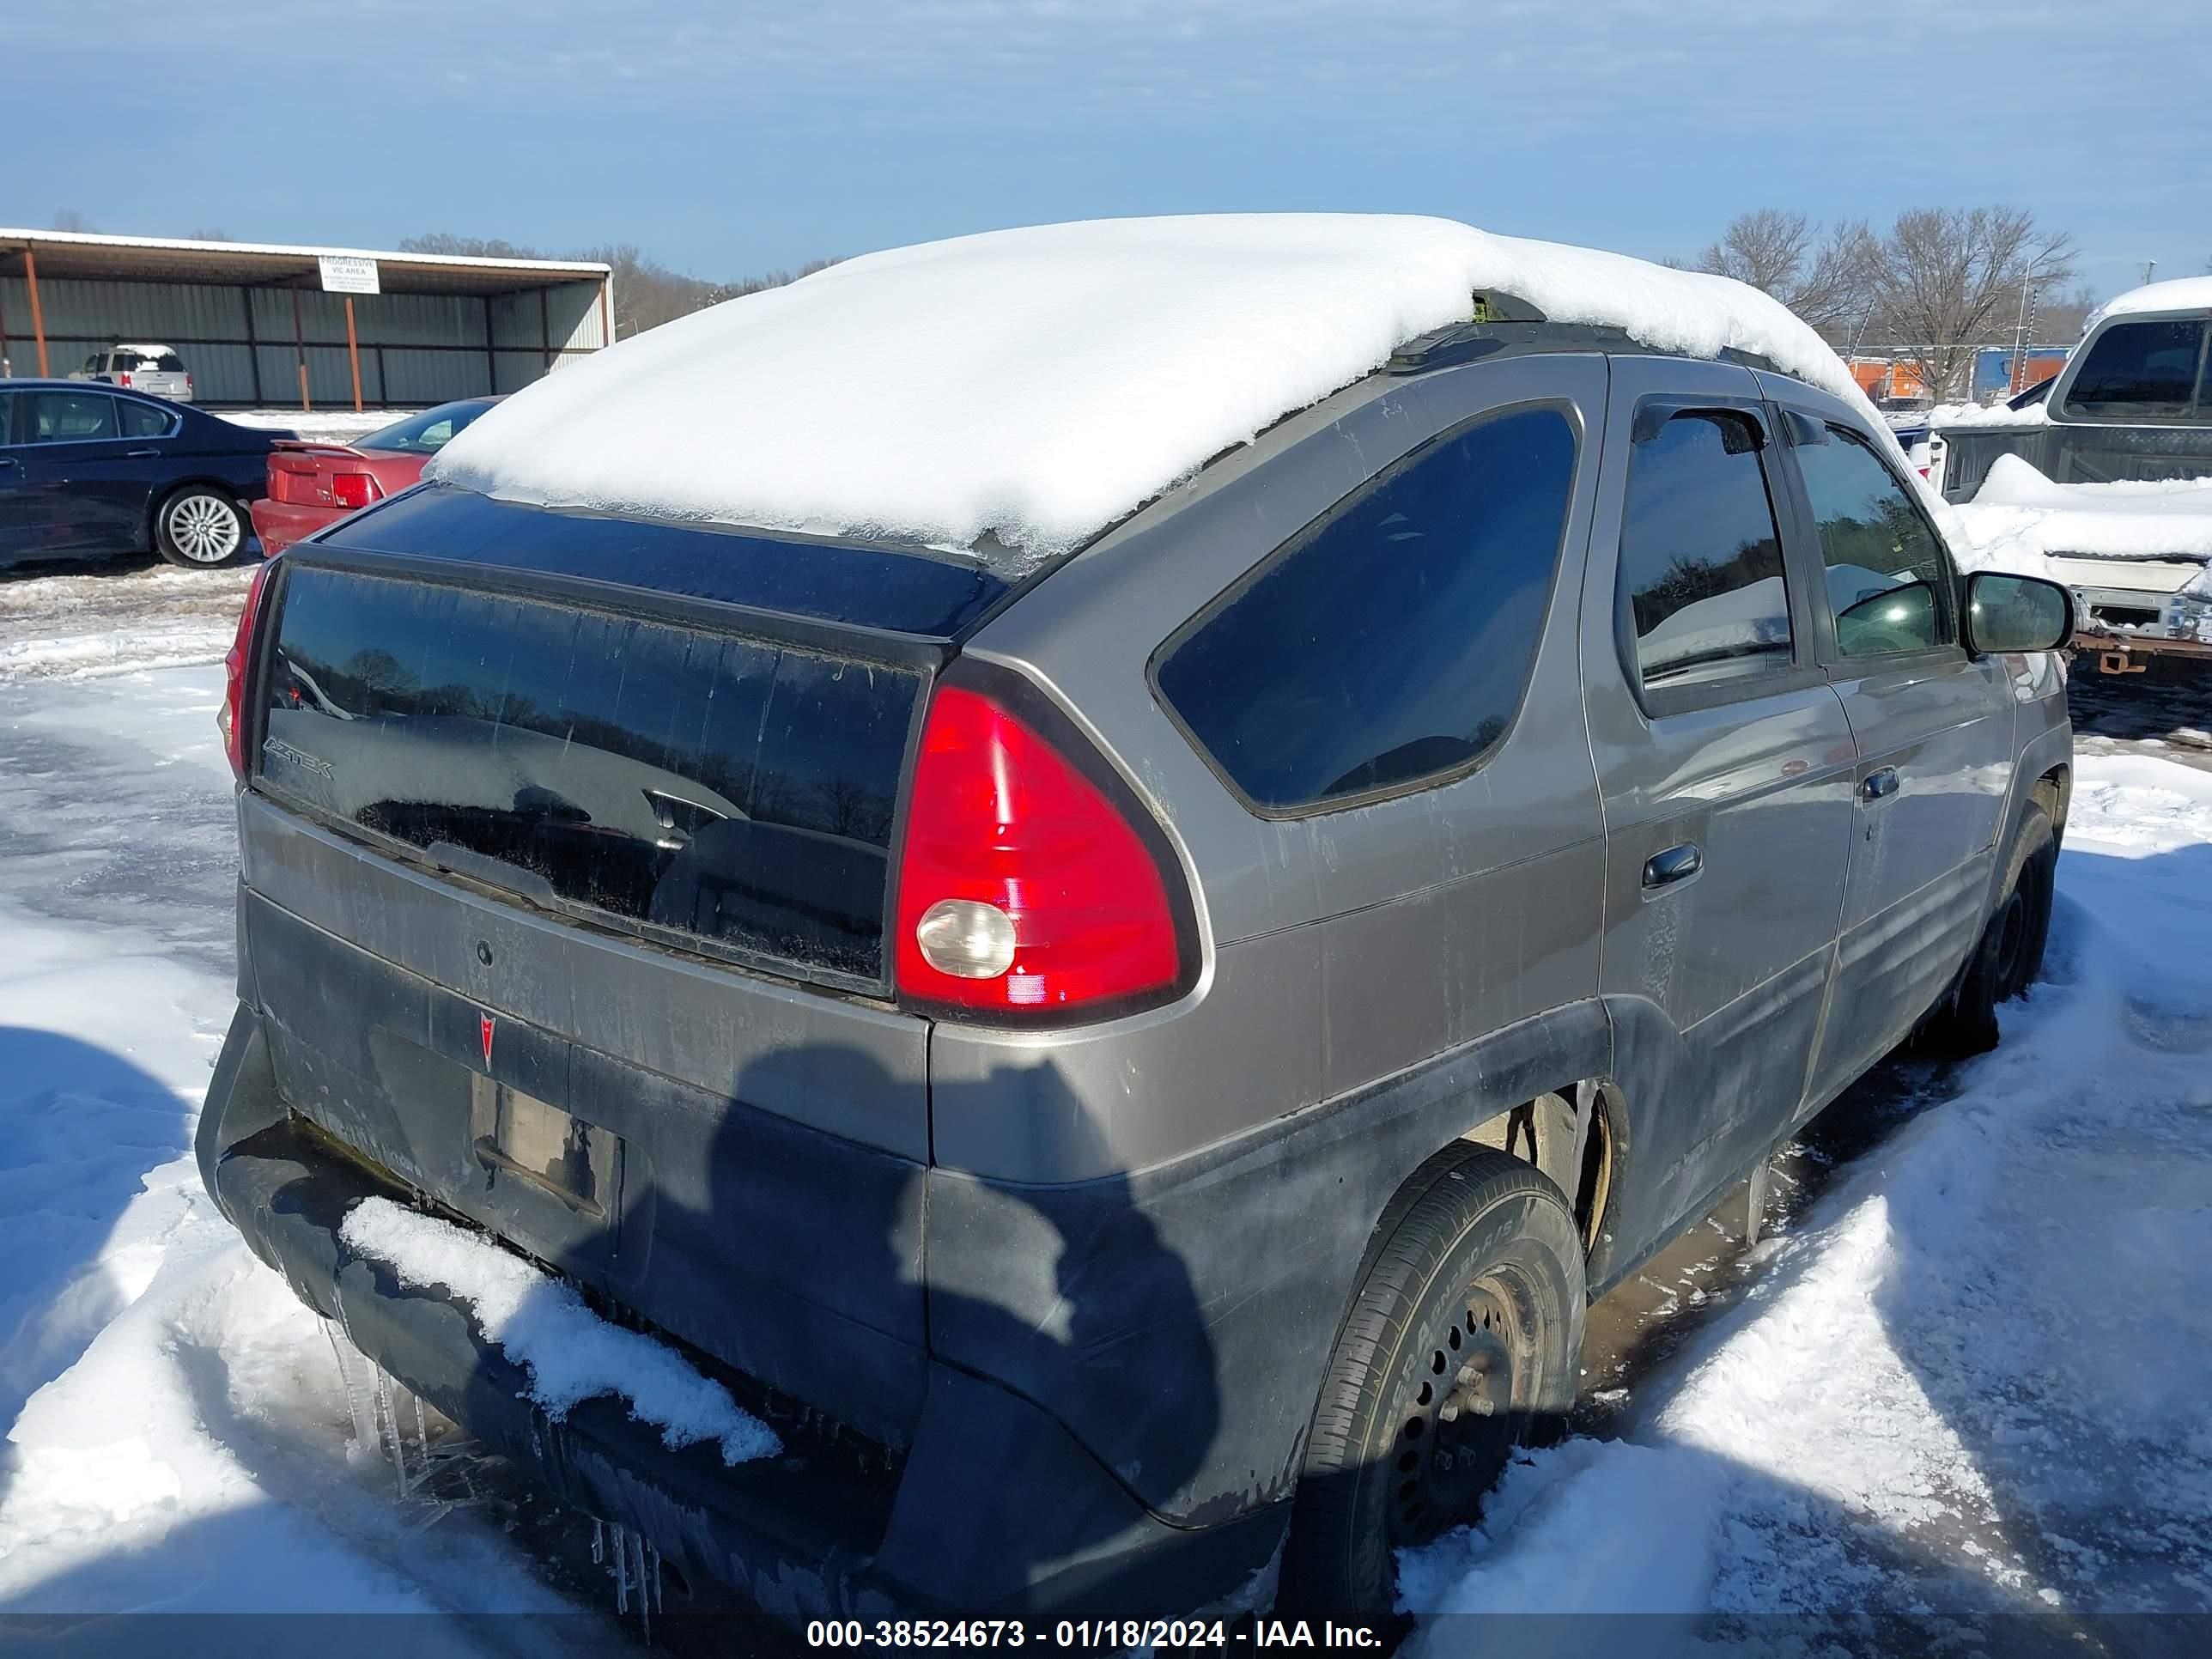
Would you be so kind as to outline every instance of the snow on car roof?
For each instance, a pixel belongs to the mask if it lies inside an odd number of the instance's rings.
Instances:
[[[969,549],[994,537],[1024,562],[1068,550],[1231,447],[1374,370],[1413,337],[1471,317],[1475,294],[1512,295],[1555,322],[1618,327],[1646,346],[1710,359],[1730,349],[1756,355],[1872,412],[1834,352],[1779,302],[1747,285],[1619,255],[1494,234],[1443,219],[1407,216],[1287,213],[1091,221],[994,232],[875,253],[670,323],[566,367],[489,411],[447,446],[425,475],[518,501]]]
[[[2105,319],[2119,314],[2212,309],[2212,276],[2200,276],[2153,283],[2123,293],[2094,311],[2084,325],[2084,335]]]

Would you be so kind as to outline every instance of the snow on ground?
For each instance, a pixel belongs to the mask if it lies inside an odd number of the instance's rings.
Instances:
[[[293,432],[301,438],[320,442],[349,442],[420,411],[415,407],[373,409],[357,412],[347,408],[301,410],[295,408],[273,407],[246,410],[218,409],[207,412],[238,424],[258,428]]]
[[[10,573],[0,580],[0,678],[82,677],[145,668],[219,662],[230,646],[254,566],[204,571],[173,567],[141,556],[40,565],[35,571]]]
[[[323,1329],[277,1277],[254,1261],[201,1191],[189,1148],[192,1125],[232,1007],[230,911],[235,869],[228,772],[213,735],[221,671],[198,667],[73,684],[0,686],[0,1613],[274,1611],[572,1612],[497,1534],[462,1515],[418,1537],[419,1516],[393,1503],[389,1473],[349,1466],[344,1451],[349,1418]],[[409,1632],[434,1652],[471,1650],[457,1630],[416,1625]]]
[[[1559,322],[1616,325],[1652,347],[1709,358],[1729,346],[1760,355],[1874,413],[1835,352],[1777,301],[1740,283],[1600,252],[1495,235],[1443,219],[1384,215],[1259,214],[1096,221],[988,233],[852,258],[790,285],[726,302],[617,343],[522,390],[456,435],[424,475],[518,501],[970,547],[989,535],[1033,557],[1063,551],[1269,424],[1370,373],[1413,336],[1470,317],[1475,293],[1511,295]]]
[[[2154,758],[2084,759],[2060,868],[2061,896],[2046,981],[2003,1012],[2003,1046],[1964,1070],[1958,1092],[1865,1157],[1786,1237],[1758,1248],[1756,1287],[1667,1374],[1653,1380],[1616,1441],[1573,1440],[1510,1471],[1485,1530],[1455,1534],[1408,1562],[1408,1600],[1427,1613],[1632,1611],[1699,1614],[1683,1646],[1758,1635],[1764,1653],[1787,1635],[1811,1651],[1932,1651],[1953,1621],[2034,1614],[2057,1649],[2076,1621],[2140,1613],[2212,1614],[2212,1426],[2203,1380],[2212,1364],[2212,777]],[[1463,1626],[1436,1623],[1423,1654],[1454,1653]]]
[[[2063,555],[2119,560],[2212,560],[2212,478],[2078,483],[2057,483],[2019,455],[1999,456],[1972,501],[1953,508],[1970,545],[1958,549],[1963,566],[2051,576],[2048,558]],[[2198,574],[2181,591],[2191,596],[2212,599],[2212,569]]]
[[[1636,1379],[1612,1439],[1575,1439],[1516,1467],[1480,1532],[1455,1534],[1408,1564],[1408,1597],[1422,1610],[1671,1612],[1692,1644],[1725,1643],[1749,1620],[1779,1612],[1809,1651],[1973,1652],[1930,1634],[1929,1620],[2020,1609],[2061,1626],[2128,1607],[2212,1612],[2212,1425],[2203,1407],[2212,1328],[2212,775],[2137,755],[2084,757],[2074,799],[2048,981],[2005,1012],[2005,1046],[1953,1074],[1954,1092],[1853,1164],[1784,1235],[1753,1252],[1747,1292],[1660,1372]],[[348,1461],[349,1410],[321,1326],[243,1248],[198,1188],[189,1134],[229,1011],[234,854],[228,777],[213,732],[220,672],[206,665],[71,680],[0,679],[0,1613],[281,1608],[562,1608],[545,1568],[471,1510],[436,1522],[392,1495],[390,1470]],[[1465,1651],[1471,1625],[1433,1616],[1419,1640],[1428,1656]],[[408,1641],[501,1642],[483,1627],[412,1626]],[[1636,1651],[1654,1650],[1649,1619],[1627,1626]],[[1579,1624],[1551,1650],[1590,1650]]]

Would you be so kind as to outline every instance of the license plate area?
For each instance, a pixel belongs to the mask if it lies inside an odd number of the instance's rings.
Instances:
[[[621,1138],[535,1097],[480,1074],[473,1079],[472,1122],[475,1156],[496,1181],[501,1175],[524,1182],[554,1197],[579,1216],[604,1224],[618,1209],[624,1147]]]

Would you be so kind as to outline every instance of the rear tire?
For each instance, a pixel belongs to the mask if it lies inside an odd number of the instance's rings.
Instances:
[[[211,484],[186,484],[173,492],[161,501],[154,516],[155,548],[162,558],[173,564],[191,568],[218,568],[235,562],[244,552],[252,531],[244,509],[227,492]]]
[[[1395,1551],[1473,1520],[1517,1446],[1540,1443],[1559,1432],[1575,1399],[1587,1301],[1582,1242],[1567,1200],[1539,1170],[1500,1152],[1462,1141],[1428,1160],[1385,1212],[1375,1252],[1340,1334],[1317,1404],[1279,1583],[1279,1610],[1302,1616],[1346,1619],[1381,1629],[1396,1620]]]
[[[2057,842],[2050,813],[2040,799],[2027,804],[2016,833],[2004,886],[1953,994],[1929,1019],[1923,1031],[1923,1047],[1942,1058],[1966,1058],[1993,1049],[1999,1041],[1996,1005],[2021,994],[2041,975],[2054,902]]]

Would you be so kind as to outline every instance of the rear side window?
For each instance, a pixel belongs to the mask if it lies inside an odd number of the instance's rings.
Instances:
[[[1316,806],[1465,769],[1502,738],[1522,701],[1555,575],[1571,493],[1577,442],[1563,412],[1541,407],[1487,418],[1401,461],[1361,493],[1305,529],[1252,578],[1231,591],[1170,647],[1156,671],[1160,694],[1217,767],[1261,810],[1279,811]]]
[[[148,404],[118,399],[122,435],[127,438],[157,437],[167,436],[173,428],[179,418],[170,412]]]
[[[1686,410],[1668,416],[1647,436],[1642,415],[1629,466],[1619,570],[1619,602],[1633,667],[1648,691],[1689,689],[1763,676],[1793,665],[1793,640],[1778,532],[1760,458],[1761,428],[1748,415],[1725,410]]]
[[[543,903],[548,898],[623,923],[708,939],[738,952],[861,979],[879,979],[887,848],[919,676],[909,671],[798,651],[762,640],[530,598],[294,564],[283,580],[256,781],[325,815],[420,850],[445,868]]]
[[[2067,396],[2068,409],[2078,413],[2131,416],[2178,416],[2188,412],[2202,369],[2206,325],[2200,320],[2168,320],[2113,325],[2103,331],[2091,346]]]
[[[1828,598],[1835,616],[1838,651],[1847,659],[1923,650],[1952,642],[1955,636],[1948,567],[1934,532],[1899,481],[1861,435],[1841,427],[1804,422],[1791,452],[1804,482],[1817,526]]]

